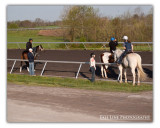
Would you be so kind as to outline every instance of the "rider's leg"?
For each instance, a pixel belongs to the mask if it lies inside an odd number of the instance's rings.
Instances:
[[[124,57],[127,53],[127,51],[126,52],[125,50],[119,58],[117,62],[119,64],[121,64]]]

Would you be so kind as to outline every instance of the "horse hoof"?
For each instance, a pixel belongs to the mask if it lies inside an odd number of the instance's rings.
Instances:
[[[127,81],[124,82],[127,83]]]
[[[140,86],[140,83],[136,84],[139,86]]]
[[[109,77],[104,77],[107,78]]]
[[[135,86],[135,84],[132,85]]]
[[[119,81],[119,83],[122,83],[122,81]]]

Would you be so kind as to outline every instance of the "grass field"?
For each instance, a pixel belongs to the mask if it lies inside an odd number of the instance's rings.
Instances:
[[[38,35],[39,30],[25,30],[21,31],[7,31],[7,42],[27,42],[29,38],[31,38],[36,42],[63,42],[63,37],[55,37],[51,36],[53,37],[47,36],[42,36]]]
[[[123,83],[121,84],[117,82],[103,81],[97,81],[94,83],[92,83],[88,80],[81,79],[67,78],[49,77],[36,76],[22,75],[12,74],[8,74],[7,77],[7,82],[10,83],[18,84],[22,85],[35,86],[41,86],[54,87],[58,87],[75,88],[81,89],[94,90],[104,91],[115,92],[136,92],[147,91],[151,91],[153,87],[151,86],[153,85],[145,84],[141,84],[141,86],[132,86],[132,84],[130,83]]]
[[[46,49],[71,49],[69,50],[75,49],[79,49],[83,50],[81,49],[94,50],[109,50],[109,49],[108,45],[106,48],[102,47],[102,44],[85,44],[85,48],[83,44],[59,44],[57,43],[58,44],[54,43],[55,44],[51,43],[45,43],[41,42],[43,43],[34,44],[34,41],[33,43],[33,47],[38,46],[36,45],[42,44],[42,46]],[[152,51],[153,49],[153,45],[150,45],[150,47],[148,47],[148,44],[143,44],[145,45],[135,45],[134,47],[134,51]],[[14,43],[10,43],[10,45],[8,42],[7,47],[9,49],[19,49],[17,48],[25,49],[26,45],[27,44],[16,43],[18,44]],[[123,49],[122,48],[121,44],[120,46],[117,47],[119,48]],[[65,46],[67,45],[67,47]]]
[[[34,42],[43,42],[41,43],[45,49],[77,49],[85,49],[84,45],[82,44],[67,44],[67,48],[65,45],[66,44],[48,44],[45,42],[64,42],[63,37],[46,36],[42,36],[38,35],[39,31],[40,30],[24,30],[22,31],[7,31],[7,42],[13,42],[17,42],[17,45],[16,43],[10,44],[8,43],[7,46],[8,49],[19,49],[17,48],[25,49],[26,45],[24,44],[18,44],[18,42],[23,42],[27,42],[29,38],[33,38],[33,46],[35,46],[39,44],[34,44]],[[100,44],[85,44],[86,48],[89,50],[105,50],[105,49],[109,50],[108,44],[107,46],[106,44],[106,48],[102,47],[104,45]],[[148,44],[137,44],[139,45],[134,45],[134,50],[137,51],[152,51],[153,47],[153,45],[148,46]],[[118,48],[122,47],[122,44],[119,44]]]

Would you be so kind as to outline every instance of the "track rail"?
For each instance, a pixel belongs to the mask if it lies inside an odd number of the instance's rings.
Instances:
[[[41,72],[41,76],[42,76],[45,70],[45,68],[48,62],[49,63],[59,63],[74,64],[79,64],[80,65],[76,74],[76,77],[75,77],[77,80],[80,71],[83,64],[90,64],[90,62],[84,62],[70,61],[59,61],[45,60],[35,60],[35,62],[40,62],[44,63],[44,65]],[[7,59],[7,61],[13,61],[13,63],[10,73],[11,74],[14,68],[16,62],[19,61],[27,61],[28,63],[28,60],[16,59]],[[103,63],[97,62],[96,65],[103,65],[101,64],[105,65],[103,64],[108,65],[116,65],[116,63]],[[142,64],[142,66],[153,66],[153,64]],[[118,77],[118,81],[119,79],[120,74]]]

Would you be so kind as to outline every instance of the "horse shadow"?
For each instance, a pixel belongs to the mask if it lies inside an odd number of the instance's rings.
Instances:
[[[117,79],[118,75],[115,71],[116,68],[117,70],[117,68],[113,66],[109,66],[107,69],[107,74],[108,78],[111,78],[115,80]],[[101,73],[101,66],[96,66],[96,73],[95,71],[96,76],[100,77],[101,78],[102,78]]]
[[[147,68],[143,68],[144,72],[146,73],[149,78],[153,78],[153,71]]]
[[[108,73],[107,71],[108,78],[111,78],[115,80],[117,79],[118,75],[115,71],[117,68],[118,67],[110,66],[108,68]]]

